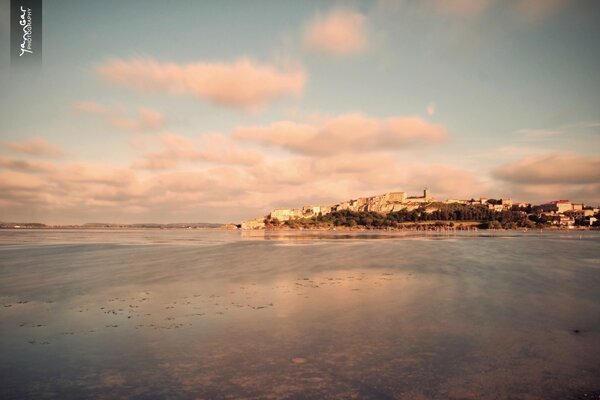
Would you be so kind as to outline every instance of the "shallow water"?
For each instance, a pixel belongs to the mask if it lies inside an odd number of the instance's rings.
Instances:
[[[192,230],[0,230],[0,376],[0,398],[109,398],[239,398],[478,399],[576,399],[600,389],[600,232],[518,232],[447,234],[315,232],[252,233]]]

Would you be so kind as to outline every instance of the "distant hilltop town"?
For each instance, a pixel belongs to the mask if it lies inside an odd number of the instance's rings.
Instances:
[[[485,222],[487,227],[537,227],[552,226],[557,227],[594,226],[598,224],[599,208],[587,207],[582,203],[574,203],[567,200],[558,200],[539,205],[521,202],[515,203],[509,198],[494,199],[484,198],[465,200],[450,199],[443,201],[438,201],[429,193],[428,189],[424,189],[422,196],[408,196],[406,192],[390,192],[383,194],[344,201],[333,205],[309,205],[298,208],[278,208],[271,210],[268,215],[242,222],[240,226],[245,230],[267,229],[283,225],[294,228],[317,226],[323,221],[335,226],[341,221],[343,226],[363,225],[360,221],[366,221],[368,227],[396,227],[405,222],[442,221],[474,221]],[[368,215],[377,216],[378,214],[384,216],[379,225],[370,218],[362,218]]]

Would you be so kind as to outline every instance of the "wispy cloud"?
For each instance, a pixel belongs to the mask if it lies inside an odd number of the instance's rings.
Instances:
[[[37,137],[20,142],[11,142],[5,143],[5,147],[15,152],[33,156],[60,157],[64,156],[66,152],[58,146],[48,142],[45,138]]]
[[[541,139],[555,137],[561,134],[561,132],[557,130],[539,129],[521,129],[516,131],[516,133],[528,139]]]
[[[306,80],[306,74],[297,68],[279,69],[271,65],[259,64],[251,60],[243,58],[231,63],[218,62],[212,63],[202,62],[183,64],[161,62],[151,59],[113,60],[98,67],[98,73],[107,81],[116,85],[144,93],[163,93],[197,97],[218,105],[242,109],[257,109],[276,99],[287,96],[298,96],[302,93]]]
[[[590,157],[578,155],[573,153],[559,152],[541,156],[527,157],[513,163],[506,164],[495,169],[492,173],[495,178],[505,181],[521,184],[591,184],[600,182],[600,157]]]
[[[157,111],[147,108],[139,108],[137,117],[128,117],[125,112],[121,107],[109,107],[93,102],[78,102],[73,107],[78,111],[99,117],[111,126],[123,130],[135,132],[139,132],[154,131],[160,129],[164,126],[165,120],[164,116]]]
[[[55,170],[54,164],[49,162],[41,161],[36,161],[17,159],[5,157],[0,156],[0,168],[16,171],[26,172],[30,173],[45,172],[50,172]]]
[[[339,9],[335,9],[324,15],[318,14],[314,18],[305,28],[303,35],[303,42],[306,48],[312,51],[329,54],[336,56],[345,56],[355,54],[362,51],[366,48],[368,41],[365,23],[365,15],[354,11]]]
[[[224,164],[248,166],[259,163],[263,157],[261,153],[255,150],[242,149],[228,136],[216,133],[210,134],[205,134],[198,138],[192,138],[177,134],[169,133],[158,136],[160,150],[145,154],[142,159],[135,161],[133,165],[136,168],[154,170],[172,169],[182,162],[202,162],[216,164]]]
[[[266,126],[249,126],[235,128],[234,137],[239,140],[253,142],[280,147],[300,154],[319,155],[329,155],[343,153],[358,153],[380,149],[395,150],[409,147],[420,144],[430,144],[439,143],[447,139],[448,133],[443,126],[430,123],[418,117],[393,117],[385,119],[378,119],[370,118],[358,113],[351,113],[328,119],[318,124],[301,124],[290,121],[284,121],[276,122]]]
[[[428,116],[432,116],[435,114],[436,110],[436,105],[434,102],[430,102],[427,106],[427,110],[426,108],[427,114]]]

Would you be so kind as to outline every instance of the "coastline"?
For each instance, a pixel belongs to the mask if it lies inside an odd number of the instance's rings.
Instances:
[[[388,227],[384,228],[364,227],[357,226],[351,227],[342,226],[324,227],[303,227],[293,228],[285,226],[274,227],[270,227],[263,229],[248,229],[221,227],[207,228],[209,227],[196,227],[192,228],[176,227],[163,227],[159,228],[151,227],[100,227],[78,226],[57,226],[35,227],[0,227],[0,231],[64,230],[113,231],[223,231],[234,232],[238,231],[243,232],[295,232],[300,231],[323,232],[466,232],[507,231],[533,232],[540,231],[600,231],[599,227],[578,226],[566,227],[551,226],[553,227],[531,228],[516,227],[514,228],[486,228],[470,227],[466,228],[448,227],[440,227],[433,224],[424,224],[417,227]]]

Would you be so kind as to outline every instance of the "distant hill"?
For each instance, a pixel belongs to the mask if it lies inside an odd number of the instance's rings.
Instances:
[[[29,223],[21,222],[0,222],[0,228],[43,228],[48,226],[42,223],[27,222]]]
[[[221,227],[225,224],[216,223],[194,222],[184,223],[168,223],[164,224],[158,223],[144,223],[126,224],[104,223],[87,223],[81,226],[88,227],[110,227],[151,228],[216,228]]]

